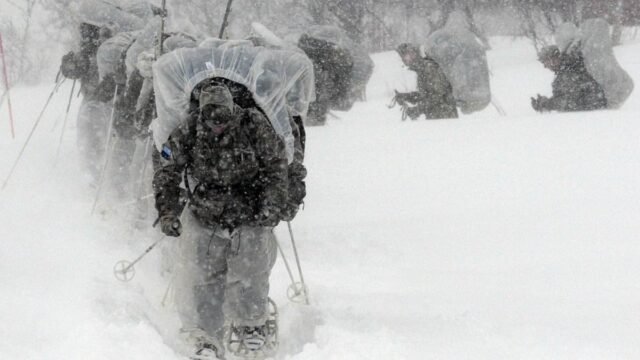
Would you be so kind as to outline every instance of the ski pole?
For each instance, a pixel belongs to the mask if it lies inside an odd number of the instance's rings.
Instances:
[[[156,247],[159,243],[163,241],[168,236],[164,235],[162,237],[151,245],[140,255],[136,259],[132,261],[123,260],[119,261],[115,264],[113,269],[115,277],[119,280],[125,282],[132,280],[135,275],[135,270],[134,266]]]
[[[219,34],[219,38],[222,39],[224,34],[225,28],[227,27],[228,23],[228,18],[231,11],[232,4],[233,0],[228,0],[223,20]]]
[[[0,109],[2,105],[2,104],[7,93],[7,91],[5,90],[0,97]]]
[[[106,208],[106,210],[111,210],[120,208],[132,205],[134,205],[140,201],[146,200],[154,197],[154,193],[150,193],[132,200],[126,201],[121,203],[115,204]]]
[[[283,250],[279,242],[276,237],[275,241],[291,282],[287,289],[287,296],[289,300],[295,303],[299,303],[304,302],[308,304],[308,299],[306,295],[307,292],[305,288],[304,284],[295,280],[291,267]],[[300,298],[303,294],[304,299]]]
[[[162,55],[163,49],[163,35],[165,28],[165,19],[167,14],[166,9],[166,0],[162,0],[161,6],[162,8],[162,13],[160,26],[160,30],[158,38],[158,45],[156,49],[156,60]]]
[[[8,175],[3,184],[2,189],[6,187],[10,179],[22,156],[28,144],[38,125],[41,120],[44,113],[54,94],[58,89],[63,82],[64,82],[65,78],[63,78],[57,82],[49,96],[38,117],[35,122],[25,142]]]
[[[71,92],[70,92],[68,104],[66,109],[65,116],[63,121],[62,130],[61,134],[58,148],[56,154],[56,164],[59,155],[62,144],[62,143],[64,136],[68,117],[73,96],[76,84],[76,79],[74,79],[72,85]]]
[[[15,139],[15,133],[13,116],[12,109],[9,83],[5,56],[4,52],[2,39],[2,35],[0,33],[0,56],[2,57],[3,67],[4,80],[6,91],[8,103],[8,108],[10,120],[10,125],[11,129],[12,139]]]
[[[94,201],[91,212],[92,216],[94,213],[101,194],[106,174],[105,174],[114,150],[117,140],[112,143],[111,139],[115,118],[115,108],[118,91],[118,84],[116,84],[114,92],[114,96],[113,100],[109,125],[106,142],[103,165],[100,175],[97,192]]]
[[[491,99],[491,103],[501,116],[506,116],[507,114],[497,99],[492,96]]]
[[[295,243],[294,236],[292,228],[291,223],[290,221],[287,221],[288,228],[291,240],[294,253],[299,274],[302,287],[302,291],[304,292],[305,302],[308,306],[309,305],[309,301],[308,290],[304,280],[299,257],[297,250],[296,244]]]
[[[287,259],[278,240],[276,239],[276,244],[277,246],[284,263],[292,285],[296,283],[291,268]]]

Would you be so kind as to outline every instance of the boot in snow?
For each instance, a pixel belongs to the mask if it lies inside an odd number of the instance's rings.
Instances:
[[[269,298],[269,314],[265,324],[258,326],[237,326],[232,323],[228,332],[227,345],[227,350],[236,357],[247,359],[264,359],[275,355],[278,347],[278,340],[277,309],[275,303]]]
[[[190,357],[191,360],[224,360],[224,349],[210,336],[202,329],[196,328],[197,329],[183,330],[184,333],[187,333],[186,342],[192,346],[195,351]]]

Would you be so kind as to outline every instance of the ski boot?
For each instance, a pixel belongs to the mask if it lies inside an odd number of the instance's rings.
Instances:
[[[249,359],[262,360],[273,356],[276,354],[278,346],[278,326],[277,322],[278,318],[277,306],[273,300],[269,299],[269,312],[267,320],[264,325],[256,326],[236,326],[232,322],[227,335],[227,349],[233,356],[244,359]]]
[[[225,358],[218,355],[218,350],[216,346],[212,344],[208,343],[202,343],[196,351],[195,354],[190,357],[191,360],[222,360]]]
[[[186,339],[187,343],[193,346],[194,351],[193,355],[189,356],[189,359],[194,360],[224,360],[224,350],[219,346],[218,341],[216,341],[201,329],[197,328],[196,329],[184,330],[183,331],[186,335]]]

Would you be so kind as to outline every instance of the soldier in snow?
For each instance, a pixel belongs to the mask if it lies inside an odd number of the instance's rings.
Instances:
[[[550,111],[585,111],[603,109],[607,107],[607,100],[603,89],[587,71],[582,54],[578,49],[569,52],[561,53],[557,46],[547,46],[540,51],[539,58],[544,67],[555,73],[555,78],[552,84],[553,94],[550,98],[538,94],[536,98],[530,98],[533,109],[539,112]]]
[[[415,120],[423,113],[427,119],[436,119],[457,118],[458,114],[451,84],[450,83],[438,63],[428,56],[421,56],[419,48],[411,44],[405,43],[398,46],[397,51],[405,65],[411,70],[417,73],[417,91],[405,93],[396,93],[394,101],[399,104],[406,107],[406,115],[410,118]]]
[[[155,173],[153,184],[162,231],[169,236],[181,236],[176,256],[177,278],[176,301],[185,332],[196,347],[196,355],[213,354],[221,358],[224,353],[223,338],[225,317],[232,321],[231,333],[248,351],[269,353],[275,346],[275,323],[270,316],[268,294],[270,273],[276,259],[277,251],[273,229],[280,221],[293,218],[304,195],[304,185],[300,190],[295,201],[291,201],[289,173],[284,141],[274,130],[265,115],[257,107],[243,108],[234,103],[232,92],[238,94],[242,86],[222,78],[206,79],[194,89],[192,99],[193,105],[187,122],[174,131],[162,149],[163,164]],[[180,184],[184,179],[187,186],[189,204],[182,224],[180,218]]]

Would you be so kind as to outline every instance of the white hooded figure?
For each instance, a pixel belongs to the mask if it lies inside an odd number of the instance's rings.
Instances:
[[[491,94],[489,72],[485,48],[470,29],[466,16],[462,11],[454,11],[450,15],[444,27],[432,33],[428,38],[424,48],[425,53],[440,65],[452,86],[454,97],[459,108],[466,114],[482,110],[488,106],[491,101]]]

